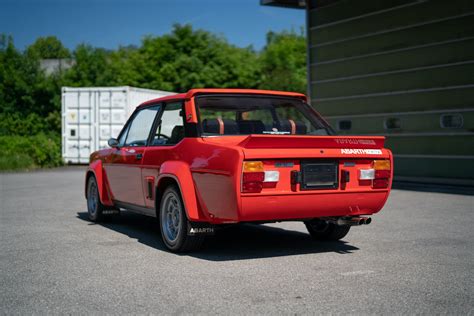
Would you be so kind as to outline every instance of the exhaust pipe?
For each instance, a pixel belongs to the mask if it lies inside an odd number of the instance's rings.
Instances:
[[[339,226],[352,226],[367,225],[371,223],[371,218],[369,217],[348,217],[344,218],[339,218],[336,220],[328,220],[328,222],[333,223]]]

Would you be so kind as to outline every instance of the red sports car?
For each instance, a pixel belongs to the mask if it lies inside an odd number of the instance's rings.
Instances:
[[[390,150],[383,148],[385,137],[353,136],[348,137],[336,136],[331,128],[308,103],[304,94],[273,91],[225,89],[193,89],[186,93],[169,96],[149,101],[138,106],[117,138],[108,140],[110,148],[92,153],[84,185],[89,217],[94,222],[125,209],[158,218],[163,241],[170,250],[178,252],[195,250],[202,245],[205,235],[212,234],[217,225],[247,222],[259,223],[283,221],[302,221],[313,238],[319,240],[337,240],[346,236],[351,226],[369,224],[371,220],[369,216],[380,211],[389,196],[393,176],[393,160]]]

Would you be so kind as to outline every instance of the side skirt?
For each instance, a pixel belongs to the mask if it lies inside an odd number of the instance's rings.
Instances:
[[[121,208],[137,213],[153,217],[156,217],[156,213],[154,208],[149,208],[133,204],[115,200],[113,200],[114,205],[117,207]]]

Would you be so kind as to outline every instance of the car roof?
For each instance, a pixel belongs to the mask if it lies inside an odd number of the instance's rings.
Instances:
[[[185,93],[181,93],[162,97],[150,100],[143,103],[137,107],[141,107],[165,101],[171,101],[186,100],[191,98],[196,95],[201,94],[251,94],[266,95],[281,96],[292,97],[304,100],[306,102],[308,98],[304,94],[293,92],[277,91],[269,90],[247,89],[217,89],[213,88],[209,89],[202,88],[200,89],[192,89]]]

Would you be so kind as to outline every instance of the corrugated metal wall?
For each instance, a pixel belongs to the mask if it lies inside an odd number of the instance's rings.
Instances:
[[[400,0],[342,0],[338,1],[310,1],[308,13],[309,75],[312,105],[326,117],[340,134],[380,134],[388,136],[387,146],[395,153],[395,171],[398,179],[430,180],[430,182],[474,184],[474,0],[428,1]]]

